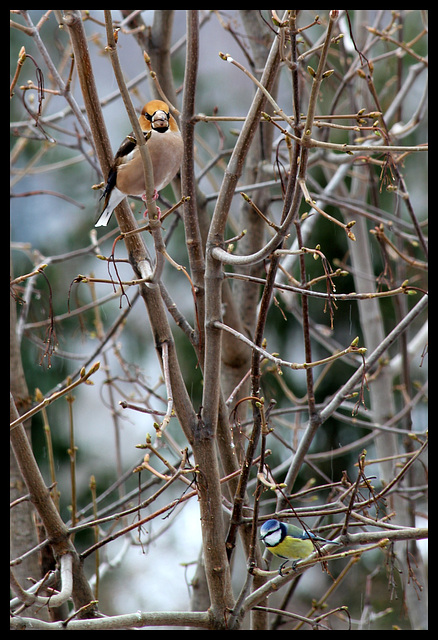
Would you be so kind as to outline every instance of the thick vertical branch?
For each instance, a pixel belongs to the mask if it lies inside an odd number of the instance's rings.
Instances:
[[[213,258],[210,251],[215,247],[224,245],[224,232],[229,209],[237,182],[242,172],[244,162],[250,145],[258,125],[260,114],[264,100],[264,94],[258,90],[231,157],[226,171],[213,216],[207,242],[205,285],[206,297],[205,323],[206,339],[204,377],[203,410],[203,422],[200,436],[208,443],[211,451],[216,436],[219,410],[220,389],[221,351],[221,330],[215,326],[215,322],[222,320],[222,283],[223,277],[222,264]],[[270,52],[262,80],[265,85],[270,84],[270,79],[278,67],[278,43],[275,39]],[[228,568],[224,542],[225,536],[222,524],[221,532],[222,538],[221,550],[223,550],[225,564]]]
[[[181,122],[181,130],[184,143],[184,155],[181,173],[181,187],[183,195],[191,197],[189,201],[184,204],[184,224],[186,241],[192,279],[196,294],[196,315],[200,322],[195,325],[196,342],[198,349],[198,357],[202,367],[204,360],[204,327],[203,320],[205,313],[204,273],[205,267],[201,233],[198,219],[195,176],[194,145],[195,124],[193,120],[195,109],[196,86],[198,69],[199,45],[199,19],[198,10],[187,10],[187,39],[186,64]]]
[[[264,102],[264,93],[259,89],[256,94],[228,164],[217,201],[211,224],[207,242],[206,265],[206,364],[203,402],[205,423],[213,434],[216,429],[218,403],[219,399],[221,351],[221,331],[215,327],[215,322],[222,320],[222,282],[223,278],[222,263],[211,256],[211,251],[216,247],[224,248],[224,232],[230,206],[238,180],[242,172],[245,159],[259,122],[260,113]],[[270,85],[270,80],[276,73],[278,66],[278,38],[272,44],[261,82],[263,86]]]

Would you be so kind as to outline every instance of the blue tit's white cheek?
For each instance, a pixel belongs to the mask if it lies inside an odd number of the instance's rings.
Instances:
[[[277,530],[270,533],[264,537],[264,541],[267,546],[269,547],[273,547],[279,544],[281,540],[281,530]]]

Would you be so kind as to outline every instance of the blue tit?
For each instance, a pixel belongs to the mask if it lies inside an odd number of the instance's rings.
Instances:
[[[280,574],[283,567],[289,560],[294,560],[293,568],[295,568],[296,561],[307,557],[316,549],[312,540],[326,544],[332,544],[339,545],[340,543],[325,539],[311,532],[307,532],[296,526],[273,519],[270,519],[263,524],[260,530],[260,538],[272,554],[286,560],[280,567]]]

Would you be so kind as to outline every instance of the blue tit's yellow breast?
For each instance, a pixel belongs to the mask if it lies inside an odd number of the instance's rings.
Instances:
[[[275,555],[287,559],[295,559],[293,560],[303,559],[309,556],[315,549],[315,548],[310,539],[304,539],[294,538],[290,536],[286,536],[276,547],[268,547],[271,552]]]

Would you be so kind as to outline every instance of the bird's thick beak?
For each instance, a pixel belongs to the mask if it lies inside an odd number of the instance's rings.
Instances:
[[[165,112],[161,110],[157,110],[154,114],[152,118],[152,127],[155,129],[166,128],[169,126],[169,122],[167,114]]]

